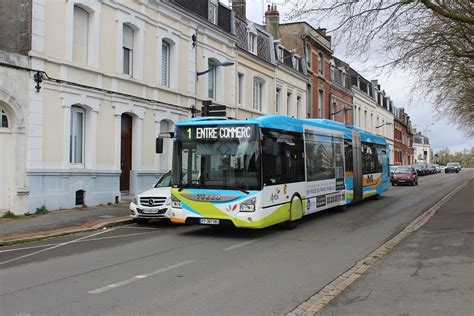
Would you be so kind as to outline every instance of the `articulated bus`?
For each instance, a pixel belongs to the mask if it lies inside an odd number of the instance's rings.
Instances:
[[[178,122],[173,137],[172,193],[170,219],[175,223],[218,225],[231,225],[244,228],[262,228],[281,223],[293,228],[303,216],[330,208],[344,210],[347,204],[354,203],[370,197],[379,198],[381,193],[388,190],[390,181],[389,160],[389,148],[383,137],[367,133],[358,128],[323,119],[300,119],[283,116],[264,116],[245,120],[237,120],[215,117],[196,118]]]

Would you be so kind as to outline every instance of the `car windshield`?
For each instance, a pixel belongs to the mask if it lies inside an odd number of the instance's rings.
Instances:
[[[166,187],[170,187],[171,185],[171,173],[167,173],[161,177],[155,185],[154,187],[157,188]]]
[[[400,167],[396,169],[395,173],[410,173],[411,171],[411,169],[407,167]]]
[[[447,166],[451,167],[455,167],[459,164],[455,163],[448,163]]]

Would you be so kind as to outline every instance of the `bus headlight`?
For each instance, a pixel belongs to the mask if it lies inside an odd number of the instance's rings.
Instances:
[[[255,203],[256,205],[256,198],[254,197],[247,200],[246,200],[240,204],[240,212],[254,212],[256,208]]]
[[[182,208],[182,204],[181,201],[174,196],[172,194],[171,199],[171,206],[172,208],[176,208],[180,209]]]

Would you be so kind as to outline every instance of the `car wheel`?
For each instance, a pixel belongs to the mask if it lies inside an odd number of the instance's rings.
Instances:
[[[396,186],[396,183],[392,182],[392,186]]]
[[[459,173],[459,170],[456,170],[456,173]]]
[[[138,218],[134,218],[136,219],[133,219],[133,222],[140,225],[147,224],[149,221],[149,219]]]

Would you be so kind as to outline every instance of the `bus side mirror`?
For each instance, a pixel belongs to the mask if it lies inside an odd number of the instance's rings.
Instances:
[[[157,154],[159,154],[163,153],[163,138],[157,137],[159,138],[156,138],[155,150]]]

